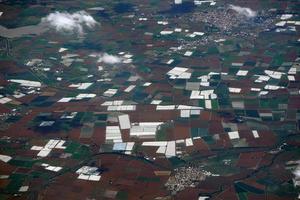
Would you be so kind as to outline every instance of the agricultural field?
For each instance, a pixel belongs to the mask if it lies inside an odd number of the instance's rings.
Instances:
[[[111,0],[76,0],[72,1],[62,0],[1,0],[0,5],[0,200],[28,199],[51,200],[114,199],[118,200],[151,199],[241,200],[292,200],[300,198],[300,49],[300,2],[296,0],[204,0]]]

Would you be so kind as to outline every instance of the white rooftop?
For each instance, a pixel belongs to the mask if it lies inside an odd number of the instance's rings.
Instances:
[[[239,70],[236,75],[239,76],[246,76],[248,74],[248,70]]]
[[[102,94],[107,97],[111,97],[115,95],[116,94],[118,90],[116,89],[109,89],[107,90]]]
[[[189,68],[177,67],[174,68],[168,72],[167,71],[167,75],[171,76],[170,77],[170,79],[190,79],[191,75],[191,74],[192,73],[188,72]]]
[[[259,138],[259,135],[257,130],[254,130],[252,131],[254,138]]]
[[[36,81],[32,81],[20,79],[11,79],[8,81],[21,84],[21,86],[32,87],[41,87],[42,84],[40,82]]]
[[[11,160],[13,158],[11,156],[5,155],[0,155],[0,160],[4,162],[7,162]]]
[[[93,83],[80,83],[76,84],[72,84],[68,86],[70,87],[73,87],[79,89],[80,90],[84,90],[91,86]]]
[[[230,139],[239,139],[240,138],[239,135],[238,131],[231,131],[233,132],[228,132],[228,135]]]
[[[119,115],[118,118],[121,130],[122,129],[130,129],[131,127],[129,116],[130,115],[126,114],[124,115]]]
[[[229,92],[234,93],[240,93],[241,92],[241,88],[237,88],[229,87]]]

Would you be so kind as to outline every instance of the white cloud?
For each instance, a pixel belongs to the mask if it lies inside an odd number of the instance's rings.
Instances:
[[[101,55],[100,54],[98,61],[98,62],[102,62],[108,64],[115,64],[120,63],[122,62],[122,58],[114,55],[110,55],[110,54],[105,53]]]
[[[84,11],[79,11],[71,14],[67,12],[59,12],[51,13],[47,16],[43,18],[42,19],[42,23],[46,24],[50,27],[56,29],[56,31],[66,33],[76,33],[81,35],[84,34],[84,29],[85,27],[90,28],[92,28],[96,26],[97,22],[93,17],[86,12]]]
[[[240,15],[243,15],[247,17],[247,18],[251,18],[256,17],[257,13],[258,12],[254,11],[251,9],[250,8],[237,6],[230,4],[229,7],[229,9],[231,9],[235,11]]]
[[[295,188],[296,186],[300,186],[300,163],[298,160],[298,165],[294,171],[293,170],[294,177],[295,175],[294,182]]]

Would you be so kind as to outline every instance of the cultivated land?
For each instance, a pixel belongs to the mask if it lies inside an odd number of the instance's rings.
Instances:
[[[232,1],[222,0],[196,1],[183,0],[182,4],[175,4],[172,0],[84,1],[47,0],[41,1],[26,1],[10,0],[0,2],[0,199],[123,199],[150,199],[285,200],[298,199],[300,180],[300,137],[299,133],[300,107],[300,59],[299,54],[300,4],[297,0]]]

